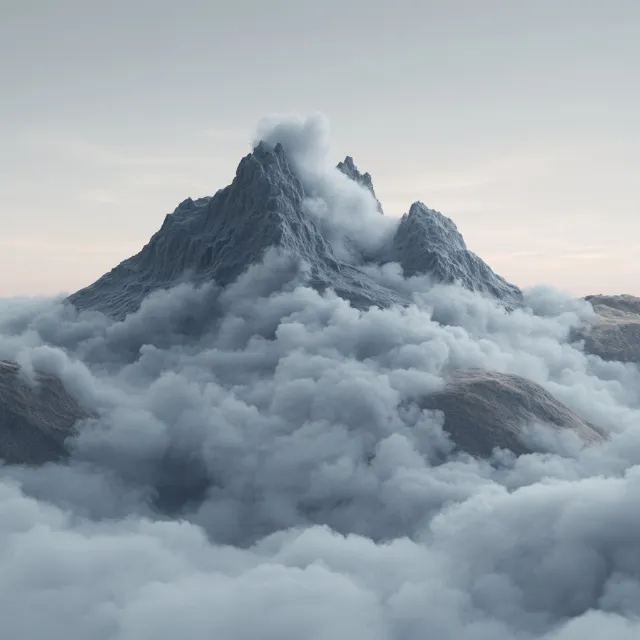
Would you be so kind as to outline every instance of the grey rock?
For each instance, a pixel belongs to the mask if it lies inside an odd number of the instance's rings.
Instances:
[[[351,156],[346,156],[344,161],[338,163],[337,168],[344,174],[352,180],[363,186],[369,190],[377,202],[379,212],[383,214],[383,208],[375,193],[371,175],[368,172],[363,174],[359,171]]]
[[[391,259],[400,263],[407,277],[428,272],[445,283],[458,283],[470,290],[487,294],[501,301],[509,308],[523,307],[523,295],[519,288],[509,283],[495,272],[475,254],[467,249],[466,243],[451,219],[417,201],[411,207],[409,213],[404,215],[393,241]]]
[[[19,367],[14,363],[0,360],[0,459],[9,464],[37,464],[64,459],[67,454],[65,443],[66,438],[74,434],[74,428],[77,422],[89,416],[68,394],[59,380],[51,375],[38,375],[37,384],[33,387],[19,375]]]
[[[488,457],[496,447],[511,451],[517,455],[535,451],[523,436],[523,428],[532,424],[545,425],[557,430],[570,430],[586,443],[596,443],[605,439],[599,429],[581,418],[556,399],[539,385],[520,376],[481,370],[467,370],[453,373],[443,390],[425,397],[421,403],[422,408],[443,410],[444,414],[444,428],[458,449],[478,457]]]
[[[241,160],[232,184],[210,197],[183,201],[172,214],[167,215],[161,228],[138,254],[124,261],[91,285],[71,295],[68,300],[79,309],[96,309],[118,319],[136,310],[144,298],[154,290],[171,287],[183,281],[198,283],[215,281],[220,287],[231,283],[250,266],[259,262],[269,247],[277,247],[298,264],[305,264],[309,270],[309,284],[319,290],[330,287],[358,308],[410,303],[407,294],[381,285],[363,271],[362,264],[340,260],[303,205],[307,195],[300,180],[291,167],[281,145],[271,146],[262,143]],[[510,307],[517,305],[520,299],[518,289],[498,276],[476,256],[466,249],[463,239],[451,221],[416,203],[402,221],[394,240],[391,255],[369,257],[371,262],[399,261],[408,274],[429,273],[447,283],[459,281],[463,286],[492,295]],[[348,156],[339,166],[346,175],[373,190],[370,176],[359,172]],[[440,218],[448,224],[433,223]]]
[[[580,330],[575,337],[584,340],[584,348],[586,352],[596,355],[607,361],[634,362],[640,364],[640,298],[624,294],[622,295],[591,295],[584,298],[591,303],[597,316],[594,320]]]
[[[377,284],[355,266],[338,260],[329,244],[323,237],[314,221],[304,210],[302,204],[306,194],[298,177],[293,173],[281,144],[272,149],[262,143],[240,162],[233,183],[210,198],[184,201],[171,215],[167,215],[161,228],[141,252],[123,262],[92,285],[73,294],[68,300],[81,309],[87,308],[96,309],[114,317],[121,317],[137,309],[144,298],[153,290],[170,287],[186,279],[195,283],[213,280],[222,287],[231,283],[250,266],[259,262],[268,247],[279,247],[296,261],[306,263],[311,268],[311,284],[321,290],[329,286],[359,307],[378,305],[386,306],[404,300],[401,295]]]
[[[610,295],[598,294],[596,295],[587,295],[584,299],[591,303],[596,311],[603,310],[605,313],[609,310],[614,310],[640,315],[640,298],[627,294]]]

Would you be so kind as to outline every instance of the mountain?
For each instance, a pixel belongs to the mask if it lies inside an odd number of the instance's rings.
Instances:
[[[595,426],[583,420],[536,383],[520,376],[481,370],[469,370],[452,373],[443,390],[424,398],[421,404],[422,408],[442,410],[445,417],[444,428],[458,449],[479,457],[489,456],[494,448],[502,448],[517,454],[531,453],[536,450],[526,438],[525,428],[534,424],[549,427],[558,432],[570,431],[586,443],[602,442],[603,436]]]
[[[406,294],[379,283],[362,270],[366,263],[340,255],[321,231],[318,222],[304,205],[310,196],[281,144],[269,145],[261,141],[239,164],[233,183],[210,197],[184,200],[172,214],[166,216],[161,228],[138,254],[126,260],[91,285],[71,295],[68,300],[80,309],[96,309],[118,319],[137,309],[144,298],[152,291],[173,286],[183,281],[199,282],[214,281],[221,286],[229,284],[250,266],[258,262],[269,247],[277,247],[297,262],[308,265],[311,285],[320,290],[330,287],[358,308],[410,303]],[[522,305],[522,296],[519,289],[494,273],[482,260],[468,250],[453,221],[419,203],[415,203],[400,222],[389,249],[369,258],[369,263],[399,262],[407,275],[427,274],[445,283],[457,282],[468,288],[494,297],[510,308]],[[358,170],[352,158],[348,156],[336,168],[375,196],[371,176]]]
[[[64,458],[68,454],[64,444],[67,437],[73,434],[76,422],[88,416],[69,395],[56,377],[40,374],[34,387],[29,384],[19,375],[19,367],[14,363],[0,360],[0,459],[9,464],[39,464]]]
[[[625,294],[623,295],[590,295],[585,298],[593,307],[598,316],[578,333],[577,337],[584,340],[584,350],[609,361],[634,362],[640,364],[640,298]]]
[[[406,277],[428,274],[436,281],[454,283],[496,299],[509,310],[524,305],[521,291],[496,273],[475,254],[470,251],[455,224],[449,218],[417,201],[392,229],[392,235],[377,255],[363,263],[339,253],[323,232],[321,225],[304,204],[308,198],[317,196],[304,183],[281,144],[260,143],[239,163],[233,183],[209,197],[184,200],[172,214],[166,216],[161,228],[138,254],[124,261],[93,284],[68,298],[79,309],[96,309],[119,319],[136,310],[148,293],[184,282],[230,284],[251,266],[259,262],[269,247],[276,247],[298,264],[307,264],[311,285],[320,290],[330,287],[358,308],[410,304],[407,294],[376,281],[364,267],[392,262],[399,263]],[[445,428],[458,448],[472,455],[487,456],[497,446],[522,454],[533,450],[522,434],[525,426],[536,423],[574,432],[587,443],[602,439],[598,429],[581,419],[537,384],[518,376],[476,370],[454,372],[442,392],[423,398],[422,407],[445,411]],[[588,341],[595,353],[605,342],[614,357],[627,346],[614,344],[606,329],[615,321],[635,322],[640,307],[604,298],[591,303],[601,311],[602,323],[591,326]],[[384,215],[369,173],[361,173],[349,155],[335,168],[373,196],[380,214]],[[68,427],[75,413],[61,421]]]
[[[346,156],[344,161],[338,162],[337,169],[352,180],[366,188],[372,194],[376,201],[379,212],[383,214],[383,209],[380,202],[376,196],[371,176],[368,172],[363,174],[358,169],[352,157],[350,156]]]
[[[521,291],[498,275],[479,257],[467,249],[466,244],[453,221],[438,212],[428,208],[420,202],[416,202],[402,219],[393,240],[391,258],[402,266],[406,277],[426,272],[434,275],[438,280],[449,283],[456,282],[469,289],[487,294],[503,302],[509,307],[513,308],[522,306],[523,300]]]

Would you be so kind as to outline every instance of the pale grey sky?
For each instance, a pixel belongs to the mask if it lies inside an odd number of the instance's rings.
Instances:
[[[275,112],[325,113],[331,121],[335,161],[352,154],[360,168],[370,173],[388,214],[401,215],[417,198],[454,219],[470,246],[500,273],[522,287],[546,281],[575,293],[640,293],[640,0],[398,0],[376,3],[357,0],[289,1],[203,0],[0,0],[0,171],[0,295],[45,294],[78,289],[141,248],[181,199],[211,194],[229,182],[260,118]]]

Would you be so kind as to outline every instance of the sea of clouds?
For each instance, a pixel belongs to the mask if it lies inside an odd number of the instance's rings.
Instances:
[[[359,311],[329,291],[321,294],[308,286],[308,270],[274,249],[229,287],[182,285],[149,295],[138,311],[117,322],[95,311],[78,311],[60,299],[9,299],[0,301],[0,359],[17,361],[28,380],[38,371],[57,375],[71,396],[92,415],[69,442],[69,463],[0,467],[0,638],[82,640],[266,639],[273,640],[422,640],[426,638],[460,640],[634,640],[640,635],[640,440],[640,372],[636,364],[601,361],[570,341],[571,334],[594,314],[589,304],[544,286],[525,292],[526,308],[508,313],[495,302],[455,286],[435,285],[427,278],[404,279],[398,267],[365,267],[371,276],[411,294],[412,306]],[[477,367],[528,377],[609,435],[602,445],[584,447],[558,442],[557,450],[517,457],[498,450],[490,460],[477,460],[455,449],[443,430],[443,415],[418,408],[421,396],[442,389],[451,371]],[[354,189],[328,162],[323,120],[282,119],[258,130],[267,143],[281,142],[315,201],[312,208],[335,238],[353,238],[369,249],[385,241],[394,223],[383,219],[365,188]]]

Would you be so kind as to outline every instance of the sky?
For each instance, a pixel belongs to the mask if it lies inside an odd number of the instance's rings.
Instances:
[[[210,195],[230,182],[261,118],[276,113],[324,113],[331,122],[334,160],[352,155],[361,170],[370,172],[387,215],[400,216],[418,199],[454,219],[470,247],[502,275],[521,287],[547,282],[576,295],[625,292],[640,295],[640,180],[640,86],[640,4],[633,0],[592,1],[466,0],[370,2],[350,0],[247,2],[140,0],[101,2],[91,0],[0,0],[1,99],[0,104],[0,296],[53,294],[80,288],[140,249],[182,199]]]

